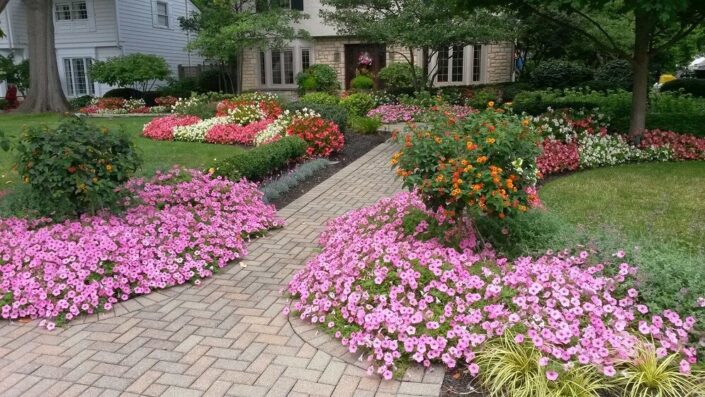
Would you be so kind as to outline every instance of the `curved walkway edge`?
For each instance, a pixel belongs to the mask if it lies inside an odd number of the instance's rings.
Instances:
[[[248,257],[197,286],[180,286],[124,302],[108,313],[84,317],[52,332],[41,329],[34,324],[22,324],[0,321],[0,393],[3,397],[22,396],[298,396],[439,396],[444,375],[443,368],[411,367],[402,380],[386,381],[367,375],[360,357],[348,354],[340,343],[310,324],[281,314],[288,300],[279,293],[291,277],[318,250],[317,238],[328,220],[353,209],[368,205],[399,190],[400,186],[387,163],[396,146],[385,142],[279,211],[287,226],[250,243]]]

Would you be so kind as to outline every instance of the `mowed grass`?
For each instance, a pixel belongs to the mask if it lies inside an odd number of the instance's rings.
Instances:
[[[141,132],[144,124],[150,121],[153,117],[117,117],[115,118],[97,118],[89,119],[90,123],[116,131],[124,130],[133,138],[143,157],[143,165],[138,175],[145,176],[153,175],[156,170],[167,169],[176,164],[191,168],[204,169],[213,165],[215,159],[224,159],[245,149],[237,146],[200,143],[157,141],[141,137]],[[24,127],[29,127],[46,125],[50,127],[56,127],[65,116],[54,114],[18,114],[14,113],[0,115],[0,130],[15,141]],[[0,150],[0,190],[18,181],[18,176],[12,169],[14,162],[14,153]]]
[[[705,162],[679,162],[675,163],[651,163],[627,165],[580,172],[550,181],[540,191],[540,196],[548,210],[553,212],[568,222],[594,231],[615,230],[639,241],[666,241],[701,250],[705,247]]]

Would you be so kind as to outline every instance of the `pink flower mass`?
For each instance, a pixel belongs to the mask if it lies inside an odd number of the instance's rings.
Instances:
[[[649,340],[657,348],[680,354],[689,362],[695,362],[695,349],[687,344],[694,322],[668,309],[658,316],[642,313],[637,291],[628,288],[635,283],[636,268],[628,264],[596,263],[588,252],[547,254],[537,258],[523,257],[511,262],[499,257],[489,248],[480,250],[469,227],[457,248],[446,247],[436,238],[423,237],[425,227],[405,228],[406,215],[420,212],[441,223],[448,222],[441,213],[430,212],[415,193],[401,193],[366,208],[354,211],[331,221],[319,240],[323,251],[294,276],[286,289],[293,299],[292,312],[303,319],[322,324],[334,323],[333,330],[350,352],[365,351],[378,374],[392,373],[401,361],[408,360],[428,366],[436,360],[450,367],[465,366],[476,372],[475,356],[487,341],[510,331],[517,335],[517,343],[530,343],[542,353],[546,365],[575,363],[598,366],[606,373],[613,371],[613,364],[634,357],[639,343],[644,340],[639,332],[642,324],[650,326]],[[619,269],[619,273],[605,271],[610,267]],[[557,379],[558,373],[551,372],[546,376]]]
[[[3,319],[44,318],[47,329],[82,314],[111,309],[115,303],[160,289],[208,277],[229,263],[246,255],[248,238],[283,224],[276,216],[274,207],[264,204],[261,193],[254,184],[245,181],[233,182],[190,170],[173,169],[166,173],[159,173],[152,181],[132,180],[125,187],[134,198],[130,207],[120,215],[85,216],[77,220],[51,224],[46,219],[34,221],[15,218],[0,219],[0,314]]]

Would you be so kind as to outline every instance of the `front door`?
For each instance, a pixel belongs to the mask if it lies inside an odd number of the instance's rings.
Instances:
[[[378,76],[379,71],[386,66],[386,45],[382,44],[347,44],[345,47],[345,90],[350,89],[350,82],[355,77],[360,66],[360,59],[361,55],[369,56],[372,61],[371,65],[365,67],[374,78],[377,87],[381,87]]]

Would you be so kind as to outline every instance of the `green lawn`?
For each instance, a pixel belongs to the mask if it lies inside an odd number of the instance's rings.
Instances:
[[[540,191],[540,195],[547,209],[572,224],[583,226],[590,230],[615,230],[638,241],[668,241],[693,247],[703,247],[705,239],[705,162],[682,162],[678,163],[654,163],[627,165],[580,172],[548,182]]]
[[[144,162],[140,174],[147,176],[153,174],[155,170],[168,168],[175,164],[193,168],[206,168],[213,164],[213,160],[225,158],[245,149],[236,146],[199,143],[175,142],[154,141],[140,136],[144,124],[151,120],[151,117],[131,117],[129,118],[96,118],[89,121],[95,124],[115,131],[123,129],[133,137],[143,156]],[[12,137],[17,137],[24,126],[47,125],[51,127],[59,124],[63,116],[56,114],[39,114],[35,115],[17,114],[0,115],[0,130]],[[17,182],[17,175],[12,171],[13,159],[12,153],[0,151],[0,187]]]

